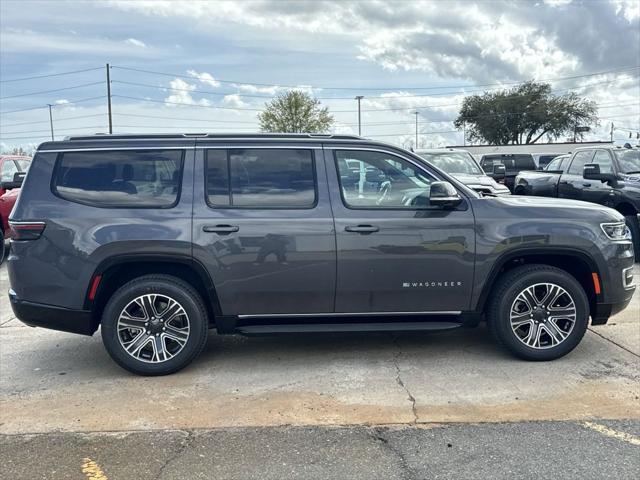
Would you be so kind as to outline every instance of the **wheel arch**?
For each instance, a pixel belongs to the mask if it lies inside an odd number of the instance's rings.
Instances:
[[[200,295],[207,310],[210,324],[214,322],[216,317],[221,316],[221,309],[212,279],[202,264],[188,256],[156,254],[137,254],[133,255],[118,255],[104,260],[98,265],[93,274],[85,296],[85,309],[92,311],[92,318],[96,330],[101,320],[102,312],[106,304],[115,291],[127,282],[148,274],[167,274],[183,280],[192,286]],[[93,281],[97,276],[101,277],[94,299],[90,301],[90,292]]]
[[[599,296],[602,294],[602,279],[599,268],[593,259],[587,254],[577,249],[565,248],[554,248],[553,250],[545,249],[519,249],[515,251],[505,253],[497,259],[483,286],[476,305],[476,311],[481,312],[485,311],[490,294],[499,277],[506,272],[521,265],[532,264],[537,264],[553,266],[561,269],[572,275],[581,285],[587,294],[591,311],[593,311]],[[600,293],[597,293],[592,273],[598,274]]]
[[[637,210],[631,203],[627,202],[622,202],[618,204],[617,204],[615,208],[615,209],[623,215],[627,216],[628,215],[634,215],[639,214]]]

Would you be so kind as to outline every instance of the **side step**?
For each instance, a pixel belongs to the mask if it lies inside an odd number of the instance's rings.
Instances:
[[[248,335],[275,334],[280,333],[319,333],[342,332],[392,332],[446,330],[457,328],[463,325],[458,322],[436,321],[425,321],[421,322],[382,322],[360,323],[322,323],[288,324],[252,325],[237,325],[235,329],[237,333]]]

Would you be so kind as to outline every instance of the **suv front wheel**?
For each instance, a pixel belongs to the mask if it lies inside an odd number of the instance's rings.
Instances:
[[[122,367],[134,373],[142,375],[165,375],[178,371],[190,363],[204,348],[207,338],[208,325],[206,311],[198,294],[194,289],[180,279],[166,275],[147,275],[130,281],[115,292],[108,302],[103,312],[101,327],[101,333],[105,347],[113,359]]]
[[[488,324],[494,337],[512,353],[523,359],[538,361],[551,360],[564,356],[576,347],[584,335],[588,326],[589,308],[588,298],[579,282],[571,275],[561,269],[544,265],[526,265],[507,272],[499,280],[493,292],[487,313]]]

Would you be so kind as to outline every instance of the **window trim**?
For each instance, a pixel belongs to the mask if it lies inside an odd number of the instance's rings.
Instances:
[[[181,150],[178,185],[178,189],[175,200],[172,204],[159,206],[157,205],[127,205],[115,204],[111,205],[107,204],[101,205],[96,204],[76,199],[68,198],[57,190],[56,181],[64,153],[70,153],[96,151],[95,149],[78,149],[66,150],[56,153],[56,158],[50,181],[50,189],[53,195],[61,199],[69,202],[83,205],[95,208],[127,210],[130,209],[143,209],[147,210],[152,209],[160,209],[165,210],[174,208],[180,203],[185,165],[186,153],[184,149],[180,149],[174,148],[170,149],[156,148],[132,148],[112,148],[101,150],[107,152],[124,152],[177,150]],[[46,150],[41,153],[51,153]]]
[[[208,148],[203,148],[203,186],[205,201],[208,208],[215,210],[313,210],[318,206],[319,200],[316,154],[315,150],[310,148],[290,147],[285,146],[281,147],[266,147],[258,146],[240,147],[218,146],[213,146]],[[314,201],[312,204],[303,206],[255,206],[233,205],[232,201],[233,197],[232,193],[231,178],[230,150],[272,150],[276,149],[287,150],[306,150],[310,152],[314,191]],[[229,205],[215,205],[210,202],[207,192],[207,162],[209,150],[224,150],[226,154],[228,181],[228,185]]]
[[[437,181],[443,181],[443,180],[417,163],[394,153],[383,150],[360,148],[332,148],[333,163],[337,178],[341,201],[345,209],[352,210],[390,211],[434,211],[441,210],[433,207],[398,207],[376,206],[353,206],[348,204],[345,199],[341,181],[337,155],[337,151],[368,151],[381,153],[393,156],[413,165],[413,167],[425,172]],[[460,194],[459,190],[452,184],[457,191],[459,195],[463,198],[463,202],[452,210],[466,210],[466,196]]]

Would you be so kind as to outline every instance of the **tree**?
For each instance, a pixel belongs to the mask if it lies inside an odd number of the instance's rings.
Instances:
[[[597,125],[597,108],[594,102],[580,98],[576,93],[570,93],[560,96],[553,95],[551,85],[530,81],[510,89],[497,92],[490,92],[465,98],[458,117],[453,124],[459,129],[464,128],[468,139],[472,141],[483,141],[493,145],[506,144],[528,144],[535,143],[544,136],[554,140],[568,133],[574,134],[582,140],[583,132],[574,131],[577,126]]]
[[[327,133],[333,124],[334,119],[328,112],[328,107],[321,107],[321,102],[304,92],[293,90],[280,94],[265,105],[265,110],[258,115],[261,131],[266,132],[301,133]]]

